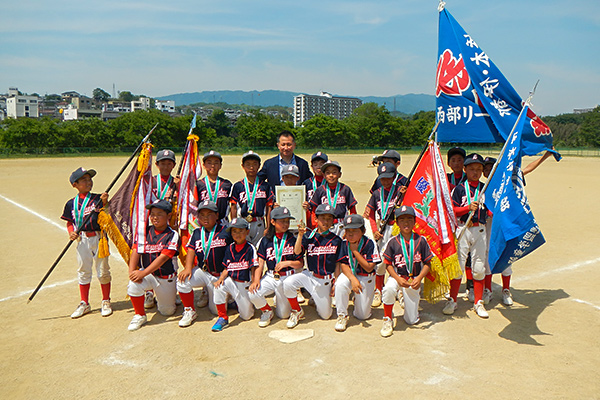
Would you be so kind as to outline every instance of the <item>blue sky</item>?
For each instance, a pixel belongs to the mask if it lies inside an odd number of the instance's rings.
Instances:
[[[322,90],[341,95],[358,96],[387,96],[412,93],[433,94],[437,52],[437,0],[355,1],[186,1],[100,1],[88,2],[27,0],[2,3],[0,14],[0,92],[5,92],[9,86],[17,86],[23,92],[56,93],[73,90],[89,95],[96,86],[112,93],[112,87],[154,97],[176,93],[209,90],[258,90],[275,89],[318,94]],[[500,69],[522,97],[540,80],[532,108],[540,115],[549,115],[571,112],[573,108],[591,107],[600,103],[600,0],[531,0],[527,1],[447,0],[446,7]]]

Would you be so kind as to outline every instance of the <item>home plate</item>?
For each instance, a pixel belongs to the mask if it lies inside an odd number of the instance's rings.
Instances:
[[[314,329],[304,329],[302,330],[274,330],[270,332],[268,336],[271,338],[278,340],[283,343],[294,343],[303,340],[311,338],[314,336]]]

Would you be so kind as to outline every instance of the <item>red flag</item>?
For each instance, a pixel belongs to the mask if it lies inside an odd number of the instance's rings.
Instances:
[[[190,133],[188,137],[188,143],[184,157],[179,189],[178,206],[179,224],[181,241],[180,258],[183,263],[187,253],[186,246],[190,236],[190,232],[198,226],[195,217],[193,210],[194,205],[198,203],[196,187],[196,183],[202,174],[202,167],[199,162],[197,144],[199,137]]]

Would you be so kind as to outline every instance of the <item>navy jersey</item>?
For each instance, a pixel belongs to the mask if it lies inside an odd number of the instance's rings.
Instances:
[[[275,251],[274,238],[269,238],[265,236],[260,241],[257,253],[259,258],[265,260],[268,270],[273,271],[277,263]],[[281,261],[298,261],[303,259],[302,255],[294,255],[294,248],[296,240],[295,236],[289,231],[285,233],[285,239],[282,254]],[[294,268],[289,267],[281,269],[281,272],[288,272]],[[281,241],[278,239],[278,245],[281,246]]]
[[[78,215],[81,219],[81,223],[89,214],[92,214],[90,218],[86,224],[84,224],[82,231],[100,231],[100,227],[98,223],[98,212],[102,207],[102,202],[100,199],[100,194],[90,193],[89,199],[83,210],[83,217],[81,213],[83,205],[85,199],[78,195],[78,211],[74,210],[75,198],[70,199],[65,205],[61,219],[74,224],[76,231],[79,227],[76,222]]]
[[[381,193],[383,190],[383,202],[387,202],[391,190],[392,193],[391,197],[387,211],[387,214],[394,213],[394,206],[397,202],[398,198],[400,194],[399,190],[399,186],[392,186],[388,191],[382,186],[373,192],[366,206],[369,210],[373,210],[375,212],[375,216],[380,220],[383,220],[387,215],[382,215],[382,208]],[[393,225],[394,223],[393,217],[389,224]]]
[[[152,177],[152,194],[151,203],[158,199],[170,200],[170,199],[174,198],[174,193],[177,193],[177,186],[172,176],[164,177],[160,174]]]
[[[349,186],[339,182],[340,188],[338,194],[337,201],[335,202],[334,217],[338,219],[342,219],[352,207],[356,206],[357,202]],[[316,189],[312,198],[309,202],[309,209],[314,210],[319,204],[328,204],[328,191],[332,202],[333,203],[335,195],[335,187],[332,191],[328,184],[323,184]]]
[[[384,259],[386,263],[394,267],[398,275],[406,277],[410,276],[403,253],[401,241],[405,242],[406,249],[409,255],[410,253],[410,245],[401,234],[399,234],[391,239],[388,244],[384,253]],[[418,234],[413,232],[414,253],[413,256],[413,267],[412,276],[416,277],[420,274],[423,265],[428,263],[433,257],[432,253],[426,239]]]
[[[157,232],[153,226],[149,225],[146,229],[146,242],[144,246],[143,252],[139,253],[140,257],[140,269],[148,268],[152,262],[162,254],[167,254],[171,256],[160,268],[153,272],[153,275],[160,277],[165,277],[175,273],[178,268],[176,258],[180,243],[179,234],[168,226],[164,231]],[[137,242],[135,242],[133,248],[137,248]]]
[[[325,183],[326,183],[325,179],[322,179],[320,183],[316,178],[317,177],[313,177],[306,179],[302,184],[305,186],[306,190],[306,201],[309,203],[312,198],[317,187],[321,186]]]
[[[342,239],[336,234],[329,232],[324,236],[318,233],[313,234],[307,232],[302,239],[302,248],[306,253],[307,266],[310,271],[318,275],[326,275],[335,273],[336,263],[340,261],[339,255],[342,243]]]
[[[193,249],[196,255],[197,264],[200,268],[205,269],[210,273],[214,275],[220,274],[223,270],[223,259],[227,248],[233,241],[232,237],[226,230],[224,226],[219,223],[215,224],[215,232],[208,251],[208,255],[205,255],[202,240],[202,231],[204,229],[205,241],[208,241],[211,232],[202,227],[195,229],[187,245],[187,249]]]
[[[217,204],[218,212],[218,219],[222,220],[228,217],[227,213],[228,213],[229,204],[232,188],[232,184],[229,180],[219,177],[219,189],[215,200],[215,195],[216,183],[210,182],[209,180],[210,188],[210,193],[206,186],[206,179],[201,179],[197,181],[196,186],[199,201],[202,202],[208,200],[215,202]]]
[[[266,206],[273,204],[273,194],[271,188],[268,183],[262,181],[256,190],[255,201],[252,211],[252,215],[255,217],[264,217],[266,212]],[[239,206],[241,211],[240,216],[244,218],[249,214],[248,205],[248,197],[245,189],[244,180],[242,180],[235,183],[232,190],[230,202]],[[253,190],[254,185],[249,183],[250,190]]]
[[[398,172],[394,181],[393,187],[397,189],[401,186],[405,186],[407,187],[409,182],[407,178],[400,173]],[[371,195],[376,190],[382,186],[381,182],[379,177],[377,177],[372,186],[370,190]]]
[[[447,173],[447,177],[450,187],[451,190],[457,186],[458,185],[467,181],[467,178],[466,173],[463,172],[460,178],[459,177],[458,180],[453,171],[449,173]]]
[[[251,279],[251,269],[258,266],[258,260],[256,250],[252,244],[246,241],[241,250],[242,251],[237,251],[236,243],[232,243],[227,247],[223,261],[223,267],[227,268],[228,276],[237,281],[249,282]]]
[[[380,256],[378,247],[373,240],[363,235],[362,239],[363,241],[362,246],[359,247],[359,252],[368,263],[373,263],[377,264],[382,261]],[[348,265],[353,269],[353,265],[350,264],[349,255],[349,246],[347,240],[343,240],[339,256],[340,262],[341,263]],[[362,274],[362,275],[375,273],[375,270],[368,272],[362,268],[358,262],[354,260],[356,270],[352,269],[355,274]]]
[[[476,189],[479,188],[479,194],[484,186],[483,182],[478,182],[477,188],[472,186],[466,182],[464,182],[454,188],[451,195],[454,207],[464,207],[469,205],[466,193],[466,186],[469,186],[471,202],[477,200],[482,205],[474,214],[471,220],[472,223],[486,224],[487,209],[478,193],[478,199],[474,199]],[[465,223],[468,218],[469,212],[468,212],[459,218],[459,222]]]

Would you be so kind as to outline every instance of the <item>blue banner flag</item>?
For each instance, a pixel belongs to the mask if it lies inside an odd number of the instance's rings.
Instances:
[[[191,123],[190,132],[190,134],[192,130],[196,128],[196,120],[197,116],[196,112],[194,112],[194,116]]]
[[[439,142],[484,143],[504,142],[510,133],[524,104],[522,99],[484,51],[479,46],[463,29],[447,10],[443,9],[439,15],[439,37],[438,60],[436,76],[436,118],[440,122],[436,138]],[[528,109],[522,134],[523,138],[522,150],[524,155],[534,155],[552,148],[553,137],[550,129],[532,110]],[[560,158],[559,154],[553,151],[555,157]]]
[[[514,262],[533,251],[543,244],[545,240],[534,218],[525,193],[523,177],[521,169],[521,161],[523,153],[522,142],[523,134],[527,120],[528,107],[525,106],[517,121],[515,130],[510,137],[487,188],[484,203],[493,214],[488,260],[492,273],[500,273]]]

